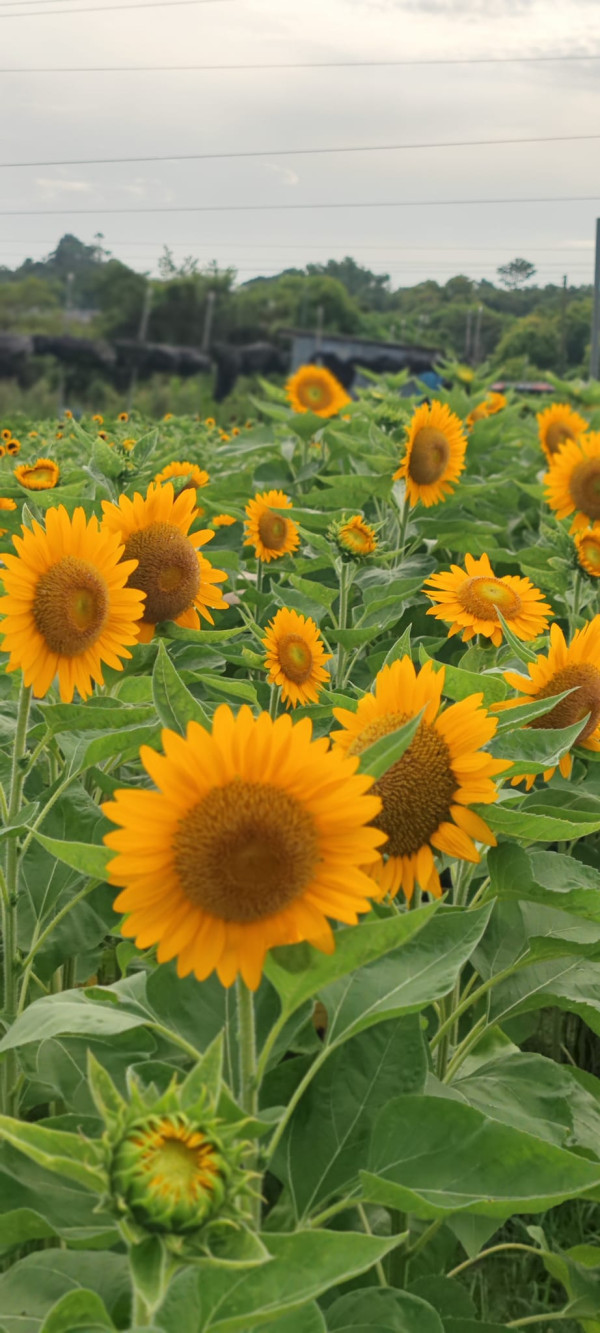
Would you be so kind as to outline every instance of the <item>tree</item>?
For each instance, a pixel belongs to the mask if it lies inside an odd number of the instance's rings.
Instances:
[[[535,265],[523,258],[515,258],[515,259],[497,268],[497,271],[501,284],[509,290],[515,290],[521,287],[532,279],[536,273],[536,269]]]

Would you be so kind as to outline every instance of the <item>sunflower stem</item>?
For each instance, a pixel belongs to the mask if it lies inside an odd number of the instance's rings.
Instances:
[[[263,576],[263,562],[261,559],[257,559],[256,582],[256,592],[260,594],[262,592]]]
[[[279,687],[273,683],[270,688],[269,713],[270,717],[274,720],[277,718],[279,706]]]
[[[4,962],[3,973],[3,1019],[8,1028],[14,1020],[17,1001],[17,970],[16,947],[18,885],[19,867],[18,840],[14,837],[7,839],[5,870],[1,896],[2,928]],[[25,775],[22,762],[26,751],[27,731],[32,690],[21,683],[11,767],[10,792],[8,804],[8,825],[16,821],[20,809]],[[15,1109],[16,1091],[16,1058],[13,1051],[8,1051],[2,1069],[1,1102],[4,1113],[13,1114]]]
[[[239,976],[236,984],[237,998],[239,1059],[239,1086],[240,1102],[245,1112],[252,1117],[256,1117],[258,1110],[258,1090],[256,1054],[255,1016],[253,995],[242,978]],[[257,1231],[260,1225],[261,1205],[260,1195],[252,1200],[254,1226]],[[247,1158],[247,1168],[254,1171],[256,1164],[254,1150]]]
[[[581,577],[581,572],[578,567],[575,573],[573,585],[572,602],[569,614],[569,620],[570,638],[573,635],[577,627],[577,622],[582,582]]]
[[[401,564],[404,556],[406,545],[406,536],[410,513],[410,502],[408,494],[406,492],[402,508],[400,512],[400,517],[398,543],[399,557],[398,564]]]
[[[339,576],[339,595],[338,628],[341,632],[347,629],[349,601],[349,594],[352,575],[350,564],[342,558],[340,563]],[[342,688],[347,657],[347,651],[340,642],[338,646],[337,663],[337,687]]]

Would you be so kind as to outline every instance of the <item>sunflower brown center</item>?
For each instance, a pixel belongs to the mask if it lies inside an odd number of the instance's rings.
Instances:
[[[332,400],[332,395],[327,384],[319,380],[314,380],[303,383],[299,388],[298,396],[303,405],[310,407],[328,407]]]
[[[373,785],[372,792],[380,796],[384,807],[372,824],[387,835],[388,841],[382,850],[390,856],[409,856],[418,851],[442,823],[450,819],[450,808],[458,783],[451,769],[450,751],[440,734],[428,723],[422,722],[412,742],[401,758]],[[377,719],[364,729],[349,747],[349,754],[360,754],[377,740],[399,728],[410,719],[407,714],[391,713]]]
[[[513,618],[520,614],[522,603],[517,593],[501,580],[491,577],[480,577],[466,580],[457,593],[457,599],[466,612],[481,619],[498,620],[496,612],[498,607],[505,620]]]
[[[442,477],[450,457],[450,447],[447,439],[440,431],[432,427],[424,427],[416,433],[412,446],[408,468],[411,479],[420,486],[434,483]]]
[[[314,876],[319,860],[319,840],[314,818],[297,800],[273,785],[236,779],[221,787],[215,787],[180,820],[173,844],[175,866],[183,892],[192,903],[209,914],[225,921],[249,923],[261,920],[285,909],[307,888]]]
[[[278,647],[278,653],[280,664],[286,676],[296,684],[303,684],[311,673],[313,662],[313,656],[309,646],[300,635],[291,633],[284,636],[280,641]]]
[[[533,720],[529,725],[534,728],[561,728],[573,725],[590,713],[589,719],[578,738],[578,744],[588,738],[596,728],[600,720],[600,669],[591,663],[572,663],[554,673],[544,689],[536,692],[535,700],[548,698],[569,689],[573,691],[547,714]]]
[[[564,441],[576,439],[576,435],[566,423],[559,421],[554,421],[549,426],[546,432],[546,443],[549,453],[552,454],[557,453]]]
[[[571,496],[576,508],[594,520],[600,519],[600,458],[593,458],[580,462],[574,469],[569,482],[569,488]]]
[[[37,628],[51,651],[70,658],[81,654],[95,642],[105,625],[109,612],[109,595],[107,585],[97,568],[87,561],[73,556],[66,556],[54,564],[38,581],[33,604],[33,617]]]
[[[287,520],[267,508],[260,516],[258,524],[258,531],[262,544],[267,550],[280,551],[285,545],[287,533]]]
[[[192,605],[200,587],[200,570],[197,553],[191,542],[172,524],[156,522],[132,534],[126,541],[122,559],[138,559],[138,566],[129,577],[127,586],[139,589],[147,593],[142,620],[152,625],[165,620],[174,620]]]

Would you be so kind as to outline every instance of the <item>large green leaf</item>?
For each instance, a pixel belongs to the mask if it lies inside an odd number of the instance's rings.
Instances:
[[[19,1151],[46,1170],[73,1181],[92,1191],[102,1195],[106,1188],[106,1176],[102,1166],[102,1153],[99,1145],[73,1133],[67,1133],[35,1123],[21,1122],[8,1116],[0,1116],[0,1139]]]
[[[152,677],[155,708],[163,725],[184,735],[188,722],[193,720],[209,730],[210,722],[204,709],[187,688],[170,659],[164,641],[160,640]]]
[[[488,867],[493,892],[499,897],[521,901],[525,899],[600,923],[600,871],[573,858],[556,852],[544,851],[527,852],[516,844],[503,843],[488,852]]]
[[[504,802],[491,806],[476,807],[486,820],[494,832],[522,840],[527,843],[565,841],[579,838],[600,831],[600,813],[557,805],[538,804],[538,794],[531,798],[526,798],[520,808],[515,808],[513,802]]]
[[[444,1327],[439,1315],[431,1305],[420,1297],[392,1289],[380,1290],[371,1287],[347,1293],[327,1308],[327,1333],[376,1333],[410,1333],[444,1333]]]
[[[129,1283],[126,1256],[108,1253],[72,1252],[54,1249],[33,1253],[18,1262],[0,1276],[0,1316],[7,1333],[41,1333],[44,1321],[52,1309],[67,1293],[80,1290],[93,1292],[102,1300],[109,1317],[128,1303]],[[88,1330],[84,1323],[81,1333]]]
[[[452,1090],[491,1118],[533,1134],[559,1146],[583,1148],[589,1153],[600,1156],[600,1099],[580,1084],[571,1068],[531,1052],[515,1052],[481,1065],[473,1072],[461,1075],[453,1081]]]
[[[540,1212],[600,1185],[600,1163],[589,1162],[549,1143],[486,1117],[483,1113],[457,1101],[428,1096],[405,1096],[392,1101],[379,1116],[373,1134],[370,1170],[361,1174],[365,1197],[372,1202],[410,1212],[421,1218],[436,1218],[464,1212],[505,1219],[519,1212]]]
[[[298,1310],[334,1285],[344,1282],[367,1270],[384,1257],[396,1243],[396,1238],[380,1238],[354,1233],[313,1230],[279,1235],[269,1233],[263,1238],[272,1259],[264,1264],[237,1271],[234,1280],[231,1270],[209,1260],[200,1260],[195,1269],[189,1269],[176,1277],[155,1320],[165,1333],[205,1333],[208,1329],[222,1333],[245,1333],[256,1324],[265,1323],[288,1312]]]
[[[254,1326],[250,1333],[327,1333],[324,1315],[316,1303],[311,1302],[301,1309],[282,1316],[266,1323]]]
[[[103,1330],[114,1330],[115,1326],[112,1321],[101,1298],[93,1291],[82,1289],[66,1293],[54,1306],[44,1320],[40,1333],[99,1333]]]
[[[456,702],[474,694],[483,694],[482,702],[487,706],[504,700],[508,693],[508,688],[502,676],[485,672],[477,673],[448,664],[444,664],[445,673],[444,688],[444,695]],[[429,661],[434,661],[434,665],[439,665],[428,654],[422,645],[419,645],[419,659],[422,665]]]
[[[102,880],[106,877],[107,865],[113,854],[103,846],[96,846],[77,842],[65,841],[48,837],[36,830],[34,836],[44,849],[63,863],[91,878]]]
[[[333,1196],[347,1196],[353,1191],[359,1194],[358,1173],[367,1163],[372,1127],[381,1108],[398,1092],[418,1092],[424,1088],[427,1066],[425,1047],[417,1015],[382,1023],[367,1033],[362,1033],[336,1050],[312,1080],[295,1111],[287,1131],[271,1164],[271,1168],[288,1186],[296,1218],[302,1219]]]

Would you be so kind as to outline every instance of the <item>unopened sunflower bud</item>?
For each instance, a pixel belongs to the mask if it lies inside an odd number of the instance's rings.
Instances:
[[[360,560],[370,555],[376,550],[378,543],[375,529],[366,522],[361,515],[354,515],[348,519],[331,524],[328,535],[337,545],[343,556],[350,559]]]
[[[113,1192],[122,1208],[130,1213],[136,1222],[149,1231],[184,1235],[199,1230],[222,1210],[240,1173],[224,1149],[215,1131],[195,1123],[182,1113],[149,1115],[134,1122],[115,1148],[111,1172]]]

